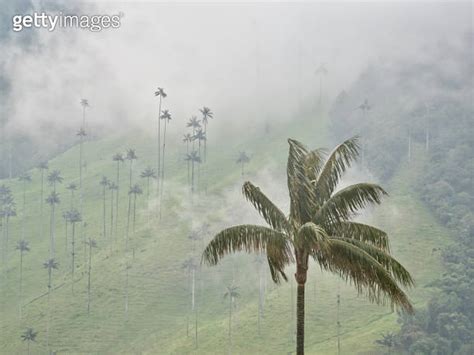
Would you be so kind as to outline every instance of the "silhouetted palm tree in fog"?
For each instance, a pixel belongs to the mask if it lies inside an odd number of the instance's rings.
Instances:
[[[29,245],[27,241],[23,240],[19,240],[17,244],[16,248],[20,253],[20,267],[19,288],[19,317],[21,320],[22,316],[22,294],[23,274],[23,259],[24,253],[30,251]]]
[[[196,132],[201,126],[200,122],[196,116],[192,116],[188,121],[187,123],[187,127],[192,129],[192,137],[194,137],[196,133]],[[194,142],[194,138],[193,140],[193,151],[195,147]]]
[[[127,152],[126,158],[130,163],[129,167],[130,167],[129,180],[129,184],[128,205],[127,219],[126,238],[126,248],[128,251],[129,231],[130,222],[131,206],[131,196],[130,191],[132,188],[132,169],[133,161],[137,159],[138,159],[134,149],[128,149]]]
[[[157,174],[158,178],[157,181],[157,195],[159,192],[160,183],[159,181],[161,165],[161,117],[162,115],[161,110],[162,104],[162,100],[167,97],[167,95],[164,90],[164,89],[160,87],[159,86],[155,92],[155,97],[159,97],[158,123],[157,142],[158,147],[157,158]]]
[[[62,183],[63,182],[63,178],[61,175],[61,174],[60,170],[53,170],[48,176],[47,178],[49,185],[53,187],[53,192],[56,192],[57,185]]]
[[[87,310],[88,314],[90,312],[91,294],[91,280],[92,260],[92,249],[97,247],[97,245],[96,241],[90,238],[89,239],[87,243],[89,247],[89,254],[88,273],[88,291],[87,306]]]
[[[50,258],[43,263],[43,267],[48,270],[48,286],[47,284],[48,289],[47,298],[48,298],[47,305],[48,309],[47,320],[47,329],[46,333],[47,337],[47,346],[49,350],[49,332],[51,316],[50,298],[52,290],[52,272],[53,270],[57,270],[59,266],[59,264],[54,258]]]
[[[160,199],[160,217],[161,219],[162,207],[162,202],[164,186],[165,170],[165,160],[166,140],[166,136],[167,124],[171,119],[171,115],[169,111],[170,110],[164,110],[160,118],[164,120],[164,125],[163,146],[163,150],[161,174],[161,178]]]
[[[328,72],[324,64],[322,64],[316,69],[315,74],[320,77],[319,78],[320,87],[319,90],[319,105],[321,108],[322,100],[322,94],[323,88],[322,90],[323,83],[322,85],[323,77],[323,76],[327,75]]]
[[[213,118],[213,114],[210,108],[204,106],[200,111],[202,115],[202,120],[204,128],[204,134],[207,138],[207,127],[209,120]],[[205,140],[204,143],[204,162],[206,161],[207,155],[207,140]]]
[[[22,340],[27,342],[27,351],[28,355],[30,354],[30,343],[36,341],[36,338],[38,333],[32,328],[27,328],[21,336],[21,338]]]
[[[156,171],[149,166],[141,173],[140,177],[146,179],[146,190],[147,200],[147,204],[149,207],[150,199],[150,179],[156,179]],[[149,218],[149,213],[148,215],[148,220]],[[149,208],[150,207],[146,208],[149,209]]]
[[[50,205],[51,209],[50,220],[50,257],[54,259],[55,253],[55,209],[56,205],[60,203],[59,194],[54,191],[47,197],[46,202]]]
[[[80,103],[83,109],[83,113],[82,128],[83,129],[85,130],[86,128],[86,116],[85,111],[86,113],[86,108],[88,108],[90,106],[88,100],[83,98],[83,99],[80,100]]]
[[[43,215],[44,195],[44,179],[45,171],[48,170],[49,166],[48,167],[48,162],[44,161],[39,163],[37,168],[39,169],[41,176],[40,198],[40,222],[41,226],[40,231],[40,237],[42,240],[44,232]]]
[[[244,170],[245,164],[246,164],[250,161],[250,157],[248,156],[246,152],[240,152],[238,157],[236,161],[236,163],[241,165],[241,174],[243,177],[245,173]]]
[[[70,191],[71,195],[70,200],[70,207],[73,208],[74,206],[74,196],[75,192],[77,189],[77,184],[73,182],[69,184],[68,184],[66,188],[66,189]]]
[[[110,181],[108,187],[109,190],[111,195],[110,216],[110,229],[109,234],[115,241],[115,235],[117,231],[117,229],[114,230],[114,195],[115,191],[118,191],[118,187],[115,183]]]
[[[192,135],[188,133],[184,135],[183,140],[186,144],[186,155],[190,154],[189,153],[189,144],[192,140]],[[191,162],[187,161],[187,183],[190,184],[190,163]]]
[[[137,196],[142,194],[143,192],[141,188],[138,184],[136,184],[130,189],[129,194],[132,195],[133,195],[133,216],[132,229],[133,233],[135,233],[136,217],[136,202]]]
[[[193,150],[191,153],[187,154],[185,159],[187,162],[191,162],[191,191],[194,192],[195,190],[194,184],[195,168],[195,164],[199,164],[201,163],[201,159],[197,151]]]
[[[71,288],[73,294],[74,292],[74,285],[75,259],[76,252],[75,245],[75,237],[76,223],[78,223],[82,222],[82,217],[79,211],[75,209],[73,209],[69,211],[69,223],[70,221],[72,227],[72,231],[71,254],[72,258],[71,259]]]
[[[117,188],[116,196],[115,223],[115,231],[117,232],[118,221],[119,205],[119,201],[120,181],[120,165],[124,163],[125,159],[121,153],[117,153],[113,156],[112,160],[116,162],[116,183],[115,181]]]
[[[282,276],[286,281],[285,267],[296,262],[297,302],[297,354],[304,354],[304,324],[305,288],[310,256],[324,270],[334,272],[354,284],[359,292],[368,291],[370,301],[382,303],[387,299],[405,311],[412,312],[412,307],[406,295],[398,285],[411,286],[413,281],[408,271],[389,254],[388,238],[384,231],[371,226],[351,221],[356,212],[370,204],[379,204],[386,193],[379,185],[363,183],[348,186],[338,191],[336,189],[343,173],[358,156],[359,149],[357,138],[352,138],[339,145],[326,158],[323,150],[309,150],[301,143],[292,139],[288,140],[290,146],[287,167],[287,176],[290,199],[290,210],[288,218],[260,189],[249,182],[243,184],[243,194],[261,214],[270,227],[254,225],[241,225],[228,228],[218,233],[204,250],[203,260],[212,265],[216,265],[224,255],[243,250],[256,253],[265,252],[273,280],[278,283]]]
[[[22,226],[21,239],[25,239],[25,232],[26,212],[26,185],[27,183],[31,183],[32,179],[30,174],[26,173],[22,173],[18,178],[20,182],[22,182],[23,203],[22,212]]]
[[[234,286],[235,285],[231,285],[226,287],[226,290],[224,294],[224,299],[229,299],[229,325],[228,334],[230,347],[232,344],[232,309],[234,305],[234,302],[236,298],[240,297],[240,295],[238,291],[238,287]]]
[[[102,186],[103,208],[103,236],[105,240],[107,236],[106,233],[106,191],[110,183],[107,177],[103,176],[100,182],[101,188]]]

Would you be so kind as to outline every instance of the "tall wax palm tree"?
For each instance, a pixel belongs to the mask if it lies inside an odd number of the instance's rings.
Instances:
[[[47,176],[48,184],[53,187],[53,192],[56,192],[57,185],[62,183],[64,179],[63,178],[61,175],[61,174],[60,170],[54,170]]]
[[[192,116],[188,121],[187,123],[187,127],[192,129],[192,136],[195,136],[196,133],[199,128],[201,128],[201,126],[200,122],[196,116]],[[193,138],[193,144],[192,149],[194,150],[195,147],[194,140]]]
[[[109,179],[107,177],[103,176],[100,182],[101,187],[102,185],[103,209],[103,238],[105,239],[107,238],[106,229],[106,190],[108,187],[110,183]]]
[[[191,192],[194,193],[195,189],[194,185],[195,168],[195,164],[199,164],[201,163],[201,159],[197,151],[193,150],[192,152],[186,155],[185,159],[187,162],[191,162]]]
[[[134,149],[128,149],[126,159],[130,161],[129,185],[128,204],[127,217],[126,238],[126,248],[128,251],[129,231],[130,222],[131,208],[131,203],[132,203],[130,191],[132,188],[132,169],[133,161],[137,159],[138,159]]]
[[[129,194],[133,195],[133,216],[132,229],[133,233],[135,233],[136,217],[136,204],[137,196],[142,194],[143,192],[141,188],[138,184],[136,184],[130,189]]]
[[[204,132],[200,127],[196,132],[193,137],[193,140],[197,140],[198,142],[198,154],[201,159],[201,164],[203,161],[201,151],[201,142],[205,142],[206,140],[206,136]],[[197,185],[199,188],[200,182],[200,165],[198,165],[198,174]]]
[[[155,92],[155,97],[159,97],[158,123],[157,142],[158,147],[157,156],[157,194],[159,193],[160,181],[159,183],[161,164],[161,119],[162,115],[161,110],[162,104],[162,100],[167,97],[167,95],[164,90],[164,89],[160,87],[159,86]]]
[[[76,135],[78,136],[80,140],[79,155],[79,178],[80,200],[80,206],[79,206],[81,214],[82,214],[83,210],[83,200],[84,196],[83,185],[83,146],[84,140],[86,136],[86,132],[84,126],[79,129]]]
[[[244,170],[245,164],[249,163],[250,159],[246,152],[240,152],[238,157],[236,161],[236,163],[241,165],[241,175],[244,176]]]
[[[27,183],[31,183],[32,179],[30,174],[28,173],[23,173],[18,178],[20,182],[22,182],[23,203],[22,212],[22,227],[21,238],[24,239],[25,237],[25,231],[26,211],[26,185]]]
[[[322,100],[322,94],[323,88],[322,90],[323,83],[322,85],[323,80],[323,76],[327,75],[328,72],[324,64],[322,64],[316,69],[315,73],[318,77],[319,75],[319,82],[320,86],[319,91],[319,105],[321,108]]]
[[[114,233],[114,192],[117,191],[118,191],[118,187],[114,182],[110,182],[108,186],[108,188],[110,191],[111,195],[110,216],[110,230],[109,232],[110,236],[114,238],[115,241],[116,228]]]
[[[22,340],[27,342],[27,351],[28,355],[30,354],[30,343],[36,341],[36,338],[38,333],[32,328],[27,328],[21,336],[21,338]]]
[[[47,197],[46,202],[50,205],[51,209],[50,222],[50,258],[54,258],[55,252],[55,209],[56,205],[60,203],[59,194],[54,191]]]
[[[186,155],[190,154],[189,153],[189,144],[192,140],[192,135],[188,133],[184,135],[183,140],[186,144]],[[187,161],[187,181],[189,185],[190,183],[190,163],[191,162]]]
[[[146,179],[146,189],[147,201],[147,205],[149,205],[150,201],[150,179],[155,179],[157,178],[155,170],[149,166],[141,173],[140,177]],[[148,215],[148,221],[149,219],[149,213]]]
[[[213,118],[213,113],[209,107],[204,106],[200,111],[202,115],[202,120],[204,128],[204,135],[207,136],[207,127],[209,120]],[[205,139],[204,144],[204,162],[206,161],[207,155],[207,142]]]
[[[54,258],[50,258],[43,263],[43,267],[48,270],[48,294],[47,292],[48,300],[48,305],[47,326],[47,344],[49,350],[49,331],[51,314],[50,299],[52,288],[52,271],[58,269],[59,265],[59,264]]]
[[[41,177],[40,208],[40,225],[41,223],[40,232],[40,237],[42,240],[43,236],[44,228],[43,219],[43,215],[44,195],[44,179],[45,171],[48,170],[49,166],[48,167],[48,162],[44,161],[39,163],[37,168],[40,170]]]
[[[72,227],[71,246],[71,288],[73,295],[74,293],[74,284],[75,260],[76,250],[75,248],[76,224],[82,222],[82,218],[81,214],[78,210],[74,209],[73,209],[69,211],[69,223],[70,221]]]
[[[87,308],[87,312],[90,313],[91,289],[91,280],[92,260],[92,249],[97,247],[97,242],[89,237],[89,242],[88,240],[87,244],[89,247],[89,254],[88,273],[88,293]]]
[[[266,197],[261,189],[248,182],[243,184],[243,194],[261,214],[270,227],[251,225],[242,225],[228,228],[217,234],[204,250],[203,260],[211,265],[216,265],[224,255],[241,250],[249,252],[266,252],[270,271],[274,282],[278,283],[282,277],[286,281],[285,266],[296,262],[297,302],[297,354],[304,354],[304,346],[305,288],[310,256],[324,270],[335,273],[354,284],[359,292],[366,291],[370,301],[381,303],[388,301],[408,312],[412,312],[412,305],[399,285],[406,286],[413,286],[413,280],[407,270],[390,255],[388,237],[384,231],[368,225],[351,221],[357,211],[371,204],[379,204],[386,193],[379,185],[364,183],[355,184],[336,191],[340,179],[345,171],[358,156],[359,147],[357,138],[352,138],[337,146],[326,159],[324,150],[309,150],[300,142],[289,139],[289,154],[287,166],[287,176],[290,201],[290,209],[288,217]]]
[[[164,125],[163,144],[162,161],[161,174],[161,178],[160,199],[160,207],[159,213],[161,219],[162,207],[162,201],[164,185],[165,169],[165,158],[166,140],[166,136],[167,124],[171,119],[171,115],[169,111],[170,110],[164,110],[160,118],[164,120]]]
[[[21,321],[22,315],[22,293],[23,273],[23,259],[24,253],[30,251],[29,245],[27,241],[23,240],[19,240],[17,244],[16,248],[20,253],[20,267],[19,288],[19,317]]]
[[[70,207],[73,208],[74,206],[74,196],[75,192],[77,189],[77,184],[73,182],[69,184],[68,184],[66,188],[66,189],[70,191],[71,195],[70,200]]]
[[[86,108],[88,108],[90,106],[88,100],[83,98],[83,99],[80,100],[80,103],[83,109],[82,125],[82,129],[86,130],[86,116],[85,111],[86,113]]]
[[[238,287],[233,285],[231,285],[226,287],[226,290],[224,294],[224,299],[229,299],[229,329],[228,331],[229,341],[230,347],[232,344],[232,309],[234,305],[234,302],[236,298],[240,297],[240,295],[238,291]]]
[[[62,215],[63,218],[65,222],[65,250],[67,254],[68,248],[68,226],[70,219],[70,211],[64,211]]]
[[[112,160],[116,162],[116,183],[115,181],[117,188],[116,196],[115,221],[115,231],[117,231],[118,223],[119,203],[119,199],[120,179],[120,165],[124,163],[125,160],[122,153],[117,153],[113,156]]]

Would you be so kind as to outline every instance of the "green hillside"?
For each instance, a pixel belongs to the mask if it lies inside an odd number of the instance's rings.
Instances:
[[[193,197],[185,186],[188,173],[182,155],[185,149],[180,138],[170,138],[167,145],[165,191],[161,221],[157,218],[154,197],[148,209],[145,194],[139,197],[136,232],[130,236],[133,252],[125,253],[125,232],[127,207],[128,161],[121,167],[120,203],[118,232],[104,237],[102,233],[102,191],[99,182],[103,175],[115,180],[115,164],[110,157],[115,153],[134,147],[139,158],[133,168],[133,180],[145,186],[139,174],[148,165],[155,166],[155,138],[140,132],[130,132],[124,137],[111,137],[85,143],[84,216],[87,226],[83,232],[78,227],[76,283],[72,294],[70,250],[66,251],[63,211],[69,208],[69,192],[64,188],[70,181],[78,182],[79,145],[50,161],[50,170],[60,169],[65,181],[59,188],[61,202],[56,214],[56,235],[59,270],[53,272],[53,291],[51,297],[51,321],[49,325],[49,347],[58,353],[177,353],[224,353],[228,351],[228,304],[223,298],[225,287],[234,281],[240,292],[233,318],[232,353],[291,353],[294,349],[293,282],[277,286],[273,285],[267,271],[264,315],[258,335],[258,268],[254,256],[240,255],[226,258],[221,265],[211,268],[203,266],[197,273],[196,291],[197,313],[190,311],[191,299],[188,276],[181,264],[192,255],[192,242],[187,238],[191,230],[209,222],[211,230],[197,246],[198,252],[213,233],[224,225],[248,221],[250,208],[238,191],[243,179],[235,159],[239,150],[246,150],[252,156],[245,179],[282,184],[276,192],[261,186],[264,191],[285,197],[285,165],[287,150],[286,138],[293,137],[313,147],[327,145],[325,120],[305,119],[293,125],[276,125],[267,135],[261,126],[250,127],[245,133],[218,138],[210,135],[208,160],[200,169],[200,190]],[[0,353],[9,354],[27,351],[19,336],[27,326],[38,331],[37,342],[31,345],[32,353],[47,353],[47,272],[41,265],[48,258],[49,236],[49,206],[45,205],[42,221],[39,214],[40,176],[37,170],[32,172],[33,183],[27,185],[26,193],[27,209],[22,211],[22,184],[17,181],[0,181],[13,189],[19,216],[12,218],[7,260],[3,266],[0,282],[2,315],[0,335]],[[383,205],[364,217],[389,232],[393,253],[415,277],[417,288],[408,291],[416,306],[423,305],[432,291],[429,285],[441,272],[440,255],[432,250],[450,243],[450,237],[420,201],[412,185],[424,162],[421,151],[410,166],[402,166],[386,187],[390,195]],[[342,353],[380,353],[374,342],[383,332],[396,328],[397,315],[387,306],[374,306],[337,278],[321,272],[312,264],[307,293],[306,349],[308,353],[336,354],[336,296],[339,290],[341,297],[340,316]],[[22,234],[22,213],[26,213],[25,239],[29,240],[31,251],[24,256],[23,313],[19,320],[19,252],[14,249]],[[92,251],[91,312],[87,313],[87,251],[83,242],[89,236],[97,240],[98,248]],[[128,283],[129,312],[125,317],[126,264],[130,265]],[[196,349],[195,336],[196,313],[198,328],[198,343]],[[108,201],[106,208],[108,230],[110,207]]]

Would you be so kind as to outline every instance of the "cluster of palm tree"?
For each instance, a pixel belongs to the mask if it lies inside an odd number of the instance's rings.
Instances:
[[[186,151],[185,160],[187,164],[187,180],[193,194],[199,186],[200,179],[201,163],[205,163],[207,159],[207,133],[209,121],[214,115],[210,108],[205,106],[199,110],[202,116],[201,121],[196,116],[192,116],[185,125],[192,131],[185,134],[182,141],[186,144]],[[195,167],[197,163],[197,183],[195,183]]]

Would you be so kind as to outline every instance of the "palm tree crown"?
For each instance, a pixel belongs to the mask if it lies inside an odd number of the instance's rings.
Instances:
[[[112,158],[113,160],[114,161],[119,162],[123,162],[124,160],[123,154],[119,153],[115,153],[117,154],[114,154]]]
[[[29,245],[28,241],[24,240],[21,240],[17,242],[16,250],[19,250],[21,252],[26,252],[30,251]]]
[[[38,333],[39,332],[34,331],[34,329],[32,328],[27,328],[21,336],[21,339],[24,341],[36,341],[36,337]]]
[[[48,175],[47,180],[50,185],[54,186],[58,183],[60,184],[64,180],[61,174],[60,170],[54,170],[49,174]]]
[[[373,226],[351,221],[358,211],[371,204],[379,204],[386,193],[380,186],[368,183],[360,183],[335,191],[343,173],[357,157],[359,149],[358,138],[354,137],[337,146],[327,158],[324,149],[309,150],[298,141],[289,139],[289,155],[287,165],[287,179],[290,201],[290,207],[288,216],[283,213],[260,189],[249,182],[243,184],[243,195],[258,211],[270,226],[248,225],[239,225],[225,229],[216,235],[203,251],[203,261],[214,266],[227,254],[243,250],[249,252],[266,253],[270,271],[273,281],[279,283],[281,278],[288,280],[284,270],[289,264],[296,263],[295,279],[298,285],[297,314],[297,354],[304,354],[304,292],[310,256],[324,270],[337,274],[354,284],[359,293],[366,292],[370,301],[383,304],[387,301],[407,312],[413,311],[410,301],[400,286],[412,286],[414,282],[408,271],[390,255],[387,233]]]
[[[163,110],[161,115],[160,118],[164,120],[167,120],[169,122],[171,119],[171,114],[168,109],[167,111],[166,109],[164,110]]]
[[[143,178],[157,178],[156,173],[154,169],[148,166],[141,174],[140,177]]]
[[[43,266],[44,268],[49,270],[58,269],[59,265],[59,263],[53,258],[46,260],[43,264]]]
[[[207,124],[210,117],[211,119],[213,118],[213,114],[210,108],[204,106],[200,111],[202,115],[202,120],[204,124]]]
[[[248,156],[246,152],[240,152],[238,157],[236,161],[237,164],[248,163],[250,161],[250,157]]]
[[[165,98],[167,97],[167,95],[164,90],[163,88],[159,87],[158,87],[156,92],[155,90],[155,96]]]

